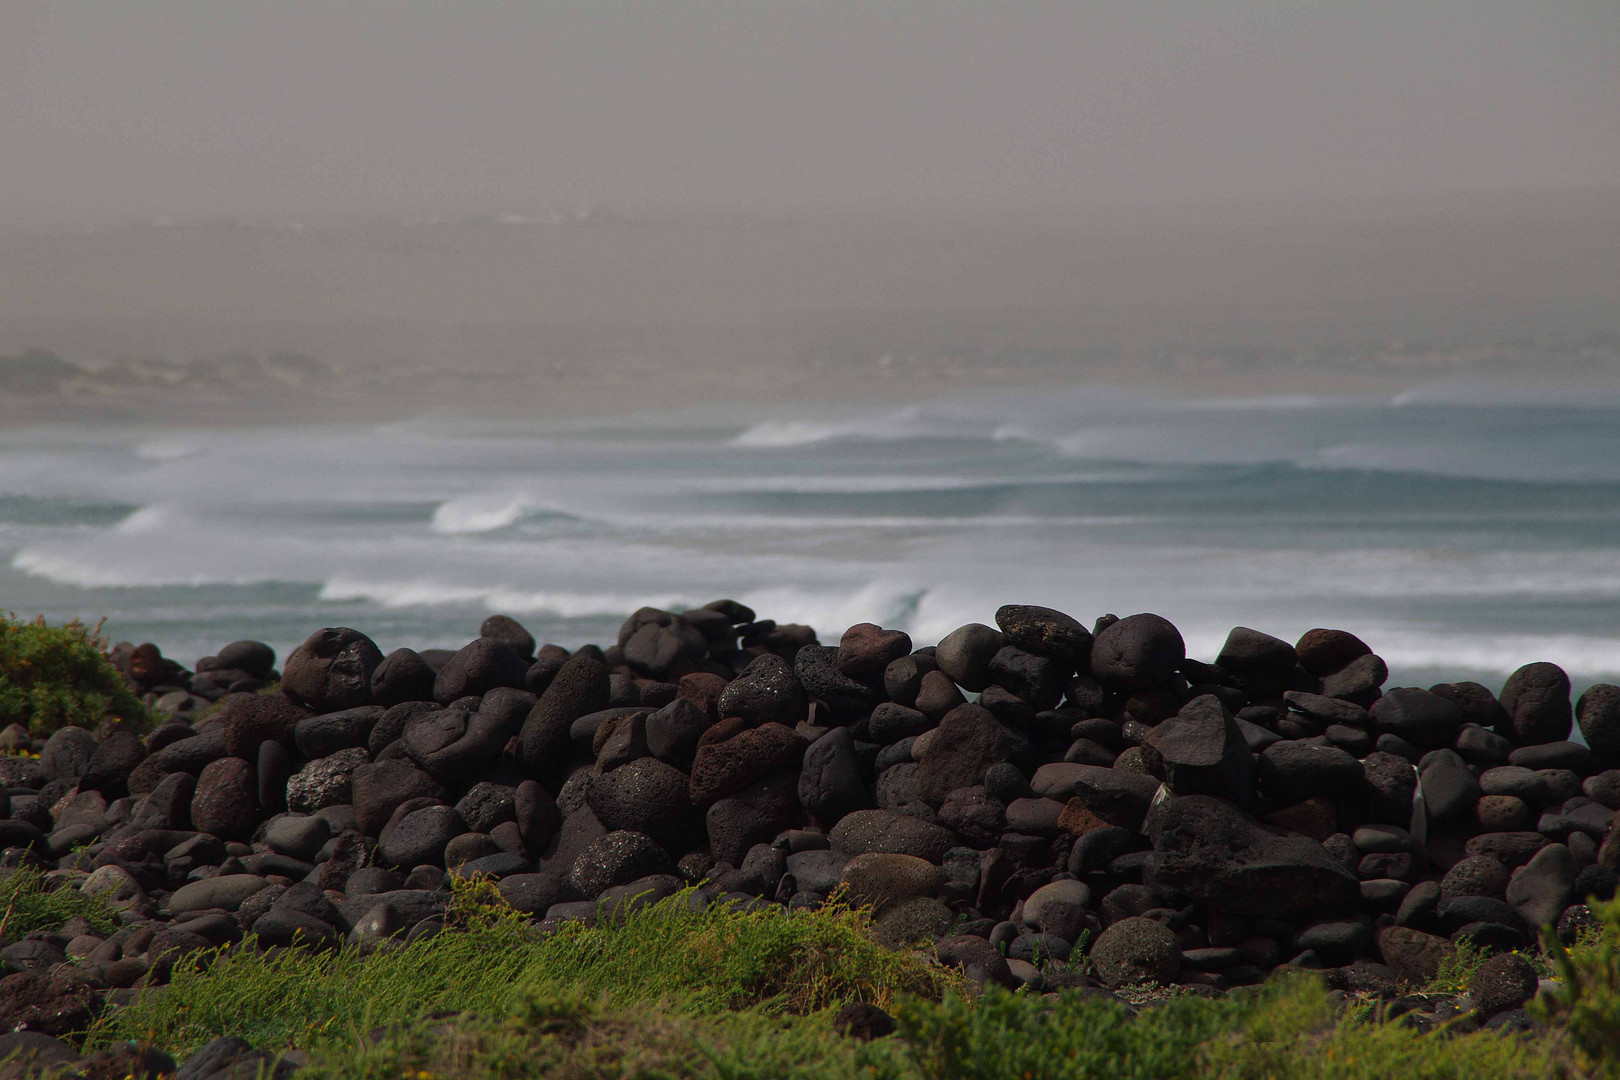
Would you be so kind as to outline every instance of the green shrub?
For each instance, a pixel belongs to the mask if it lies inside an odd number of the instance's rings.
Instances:
[[[38,870],[26,867],[0,870],[0,942],[11,943],[36,930],[54,930],[72,917],[85,917],[97,932],[107,935],[121,925],[116,913],[102,900],[84,894],[71,887],[51,888]]]
[[[556,991],[537,996],[499,1020],[464,1015],[430,1026],[393,1027],[371,1039],[358,1031],[329,1045],[299,1076],[312,1080],[467,1080],[501,1077],[516,1080],[574,1080],[639,1077],[685,1080],[699,1077],[732,1080],[893,1080],[916,1075],[905,1063],[902,1046],[892,1039],[867,1046],[838,1036],[823,1019],[771,1017],[756,1010],[697,1016],[673,998],[629,1008],[576,992]]]
[[[1207,1039],[1232,1027],[1242,1007],[1233,999],[1213,1001],[1191,997],[1175,999],[1132,1018],[1121,1003],[1090,998],[1083,992],[1065,992],[1052,1000],[990,988],[979,1000],[952,996],[941,1003],[907,1002],[895,1014],[913,1061],[922,1077],[956,1080],[999,1080],[1006,1077],[1077,1078],[1107,1077],[1122,1080],[1170,1080],[1197,1075],[1197,1048]]]
[[[692,910],[684,893],[593,928],[574,923],[544,939],[502,903],[488,882],[456,882],[446,932],[364,957],[351,948],[321,955],[228,949],[178,968],[168,990],[105,1014],[87,1035],[89,1048],[125,1039],[149,1040],[181,1057],[220,1034],[237,1034],[259,1048],[309,1050],[309,1080],[444,1080],[613,1077],[925,1080],[1085,1080],[1096,1077],[1149,1080],[1620,1080],[1620,904],[1594,905],[1605,925],[1604,936],[1552,954],[1567,993],[1537,1008],[1550,1026],[1526,1037],[1421,1031],[1341,1009],[1320,979],[1301,973],[1220,997],[1174,996],[1132,1015],[1121,1003],[1083,990],[1048,996],[989,989],[980,998],[966,996],[959,978],[915,953],[888,952],[872,941],[863,913],[837,908],[816,912]],[[837,1037],[830,1028],[831,1009],[853,999],[879,1003],[896,1014],[901,1034],[869,1045]]]
[[[1562,992],[1533,1004],[1541,1020],[1561,1026],[1584,1073],[1594,1077],[1620,1077],[1620,897],[1606,902],[1588,902],[1600,922],[1600,933],[1584,937],[1574,948],[1564,948],[1550,928],[1543,929],[1543,946],[1553,962],[1554,974],[1563,984]]]
[[[1497,952],[1479,947],[1467,941],[1459,941],[1452,944],[1439,966],[1437,973],[1419,992],[1427,994],[1465,994],[1469,992],[1474,976],[1482,965]],[[1538,951],[1518,951],[1542,977],[1551,977],[1553,972],[1545,956]]]
[[[457,885],[451,913],[452,930],[365,957],[351,947],[320,955],[293,950],[270,957],[239,947],[179,968],[164,994],[106,1015],[90,1033],[91,1044],[143,1038],[182,1054],[221,1034],[238,1034],[258,1047],[306,1047],[348,1030],[411,1023],[429,1013],[446,1010],[502,1019],[528,1003],[565,992],[623,1007],[664,1000],[685,1014],[712,1016],[750,1008],[765,1016],[801,1016],[860,1000],[887,1006],[903,995],[934,997],[959,984],[958,976],[917,956],[889,951],[869,936],[864,913],[843,909],[743,912],[721,907],[693,911],[686,893],[644,907],[625,918],[594,928],[575,922],[543,939],[512,912],[492,905],[480,886]]]
[[[151,716],[107,657],[106,644],[97,633],[76,620],[57,626],[48,626],[42,617],[28,622],[0,616],[0,728],[14,723],[24,725],[35,737],[46,736],[64,726],[74,725],[93,730],[107,718],[120,719],[141,731],[151,726]]]

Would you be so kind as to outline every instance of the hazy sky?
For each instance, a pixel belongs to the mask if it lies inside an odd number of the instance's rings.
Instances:
[[[0,223],[66,217],[463,212],[601,201],[628,206],[980,205],[1022,207],[1601,185],[1620,179],[1620,4],[1612,0],[1382,0],[1187,3],[691,2],[349,3],[9,0],[0,3]]]

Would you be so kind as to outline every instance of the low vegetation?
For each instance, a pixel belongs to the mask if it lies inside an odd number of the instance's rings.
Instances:
[[[364,956],[352,947],[322,954],[224,949],[177,970],[169,988],[104,1015],[83,1038],[87,1050],[128,1039],[164,1047],[180,1059],[219,1034],[235,1034],[262,1048],[308,1052],[302,1077],[341,1080],[446,1080],[450,1078],[880,1078],[894,1080],[1106,1077],[1151,1080],[1342,1080],[1620,1077],[1620,902],[1599,907],[1605,933],[1570,950],[1548,942],[1552,966],[1567,992],[1534,1005],[1544,1028],[1533,1036],[1421,1031],[1334,999],[1319,980],[1303,974],[1218,998],[1175,997],[1134,1014],[1118,1001],[1081,990],[1048,997],[993,989],[977,996],[925,954],[888,951],[871,940],[865,912],[835,907],[813,912],[693,909],[684,893],[595,927],[574,924],[543,938],[502,904],[487,883],[458,884],[446,931]],[[91,911],[45,889],[38,876],[11,874],[12,907],[34,926]],[[831,1024],[838,1007],[856,1001],[881,1005],[896,1015],[898,1036],[865,1043],[838,1035]]]
[[[71,918],[84,917],[98,933],[109,934],[120,925],[116,913],[102,901],[69,888],[49,888],[42,874],[33,868],[21,867],[0,872],[0,943],[7,944],[17,941],[27,934],[42,930],[54,930]]]
[[[179,1060],[220,1034],[238,1035],[258,1047],[307,1052],[307,1080],[473,1080],[477,1078],[877,1078],[881,1080],[1075,1080],[1104,1076],[1121,1080],[1473,1080],[1617,1080],[1620,1076],[1620,901],[1594,906],[1603,930],[1568,949],[1549,936],[1541,959],[1563,988],[1532,1003],[1538,1031],[1528,1036],[1459,1030],[1467,1018],[1427,1033],[1399,1021],[1379,1022],[1372,1008],[1330,996],[1320,980],[1303,973],[1219,998],[1173,997],[1135,1013],[1114,999],[1083,990],[1043,996],[992,989],[978,996],[924,953],[887,951],[872,939],[865,911],[836,907],[810,912],[693,907],[684,893],[591,928],[577,922],[543,937],[503,904],[488,882],[458,882],[444,932],[366,955],[351,947],[323,954],[226,948],[178,968],[169,987],[104,1014],[81,1039],[87,1051],[128,1039],[165,1048]],[[7,942],[80,916],[103,934],[119,925],[113,909],[26,869],[0,874],[1,937]],[[831,1019],[849,1001],[876,1004],[895,1014],[898,1036],[864,1043],[837,1034]],[[1440,981],[1463,982],[1480,957],[1460,953]]]
[[[93,731],[106,719],[121,719],[139,731],[151,726],[149,712],[129,689],[107,655],[105,642],[99,635],[99,628],[90,628],[76,620],[52,627],[41,617],[28,622],[4,615],[0,620],[0,728],[19,723],[37,737],[47,736],[63,726],[76,725]]]
[[[594,929],[575,922],[542,939],[514,913],[487,900],[493,890],[476,883],[457,887],[451,929],[430,938],[364,956],[353,947],[323,954],[290,951],[269,958],[244,949],[223,950],[207,963],[179,969],[164,994],[109,1014],[88,1036],[92,1046],[127,1039],[147,1039],[181,1055],[221,1034],[237,1034],[258,1046],[308,1046],[334,1034],[416,1022],[421,1016],[448,1011],[503,1018],[543,1001],[591,1002],[632,1009],[654,1001],[676,1002],[675,1011],[699,1017],[747,1011],[764,1018],[819,1016],[853,1000],[889,1007],[904,996],[935,1000],[960,986],[957,976],[920,955],[890,951],[871,938],[865,912],[838,907],[807,913],[692,908],[684,893]]]

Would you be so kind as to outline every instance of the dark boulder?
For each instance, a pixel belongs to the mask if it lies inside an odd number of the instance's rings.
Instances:
[[[835,722],[843,724],[852,723],[867,715],[878,699],[873,686],[845,675],[838,665],[838,649],[830,646],[806,645],[797,652],[794,661],[794,675],[808,697],[826,706]]]
[[[1466,723],[1475,724],[1487,729],[1504,730],[1508,720],[1507,712],[1488,688],[1476,682],[1466,682],[1437,684],[1429,689],[1431,693],[1454,702],[1462,711]]]
[[[1053,659],[1071,671],[1088,668],[1093,642],[1092,633],[1074,618],[1053,609],[1031,605],[1005,605],[997,610],[995,620],[1008,642],[1022,651]]]
[[[1035,795],[1067,802],[1075,799],[1091,814],[1105,823],[1135,831],[1141,829],[1161,782],[1153,776],[1121,768],[1111,768],[1069,763],[1049,763],[1037,769],[1031,782]]]
[[[811,744],[804,754],[798,786],[800,802],[824,828],[829,828],[848,813],[873,807],[873,794],[865,778],[861,760],[855,748],[853,736],[848,728],[835,728]]]
[[[625,662],[638,676],[661,680],[675,679],[692,672],[708,652],[706,643],[700,632],[692,628],[678,615],[669,614],[669,624],[644,623],[635,629],[621,645]]]
[[[1326,725],[1341,725],[1364,730],[1371,726],[1371,717],[1366,709],[1350,701],[1302,691],[1290,690],[1283,694],[1284,701],[1293,710],[1319,723]]]
[[[537,873],[522,873],[505,876],[499,882],[497,887],[503,900],[515,910],[532,917],[542,917],[550,907],[564,900],[567,887],[562,878],[554,872],[544,871]]]
[[[672,869],[668,854],[650,837],[634,831],[611,831],[587,845],[573,862],[566,879],[576,894],[585,898],[595,898],[610,888],[627,884],[649,875],[669,873]]]
[[[1370,709],[1370,715],[1378,732],[1393,734],[1419,749],[1428,750],[1449,747],[1455,739],[1464,719],[1462,710],[1456,703],[1421,689],[1396,687],[1386,691]]]
[[[1119,987],[1146,982],[1168,985],[1175,982],[1180,973],[1181,949],[1175,934],[1160,921],[1143,917],[1128,917],[1115,922],[1102,932],[1092,946],[1089,956],[1099,978],[1106,986]]]
[[[148,756],[148,749],[135,734],[121,730],[112,733],[96,747],[85,764],[85,768],[78,785],[80,791],[97,790],[109,798],[116,798],[127,793],[129,776]]]
[[[1239,626],[1231,630],[1215,662],[1215,666],[1235,680],[1240,687],[1256,697],[1274,697],[1286,691],[1301,688],[1300,683],[1312,681],[1301,677],[1296,671],[1299,661],[1294,647],[1285,641],[1253,629]]]
[[[532,634],[516,620],[504,614],[492,614],[481,623],[479,630],[480,638],[495,640],[506,646],[527,662],[535,656],[536,642]]]
[[[365,834],[375,836],[382,830],[397,807],[411,799],[421,797],[442,799],[445,793],[439,782],[407,760],[387,759],[359,766],[354,770],[351,780],[353,801],[358,827]]]
[[[982,784],[950,790],[944,799],[937,813],[938,823],[955,832],[965,845],[980,849],[988,849],[995,846],[1007,828],[1005,804],[988,793]]]
[[[1599,770],[1597,758],[1589,747],[1577,742],[1565,740],[1527,745],[1516,748],[1509,756],[1510,765],[1522,767],[1543,773],[1552,770],[1573,772],[1582,777],[1589,775]]]
[[[1279,804],[1290,805],[1317,796],[1348,800],[1359,794],[1366,780],[1363,763],[1342,749],[1308,740],[1283,740],[1268,746],[1259,757],[1258,773],[1262,789]]]
[[[378,719],[368,735],[366,746],[373,759],[379,759],[382,753],[403,735],[405,728],[416,718],[439,711],[442,707],[429,699],[404,702],[388,707]]]
[[[883,688],[888,701],[907,708],[914,705],[923,677],[928,671],[937,670],[937,664],[931,656],[921,657],[914,654],[894,660],[885,669],[883,675]]]
[[[889,701],[875,706],[868,720],[868,731],[872,741],[884,747],[904,739],[916,737],[935,727],[937,722],[916,710]]]
[[[281,685],[282,692],[295,702],[317,713],[335,712],[371,703],[371,679],[383,657],[371,639],[352,628],[324,628],[314,633],[288,657],[284,666]]]
[[[367,752],[360,747],[351,747],[309,762],[286,777],[281,786],[281,798],[292,810],[313,812],[329,807],[353,802],[352,780],[355,771],[370,762]],[[283,752],[278,743],[266,742],[261,747],[258,772],[262,799],[267,796],[274,797],[274,790],[268,790],[276,777],[291,769],[291,759],[277,760]],[[263,809],[272,810],[271,805],[265,804]]]
[[[296,724],[312,715],[312,711],[283,695],[265,695],[246,693],[233,693],[223,700],[218,716],[223,733],[225,752],[230,756],[253,759],[264,741],[275,741],[290,749],[295,746]],[[317,708],[316,712],[336,712],[340,709],[322,710]],[[358,707],[346,705],[342,709]],[[197,737],[208,737],[208,732]]]
[[[1169,684],[1186,658],[1184,642],[1178,630],[1167,620],[1155,614],[1137,614],[1119,620],[1100,632],[1095,639],[1091,653],[1091,672],[1105,688],[1123,691],[1147,689]]]
[[[457,803],[455,807],[471,830],[490,834],[499,824],[516,820],[516,787],[491,781],[479,781],[472,785]]]
[[[1555,925],[1571,900],[1577,871],[1569,848],[1563,844],[1546,844],[1512,875],[1504,896],[1528,927],[1537,930],[1544,925]]]
[[[1294,646],[1295,655],[1307,672],[1320,679],[1341,670],[1359,658],[1371,654],[1371,649],[1360,639],[1347,631],[1318,628],[1306,632]]]
[[[1381,689],[1389,674],[1387,664],[1377,654],[1367,653],[1352,660],[1343,667],[1322,677],[1321,693],[1325,696],[1346,700],[1365,706],[1370,706],[1380,697]]]
[[[720,718],[738,717],[751,727],[773,722],[792,728],[807,717],[808,701],[803,688],[789,666],[781,657],[768,653],[755,658],[725,688],[718,700],[717,707]]]
[[[1211,909],[1251,917],[1283,918],[1309,912],[1329,914],[1349,909],[1359,893],[1357,878],[1318,843],[1299,834],[1271,832],[1229,804],[1207,796],[1174,797],[1153,810],[1146,825],[1154,850],[1145,867],[1144,883],[1164,893],[1207,904]]]
[[[1011,971],[1006,958],[998,948],[985,938],[967,934],[962,934],[940,940],[935,949],[941,963],[962,969],[965,976],[970,982],[981,984],[994,984],[1010,990],[1017,990],[1022,983]]]
[[[988,705],[992,694],[999,686],[1025,705],[1025,710],[1039,711],[1053,709],[1063,698],[1064,688],[1074,671],[1067,662],[1009,645],[999,650],[992,659],[990,669],[991,684],[981,696],[981,704]]]
[[[40,755],[40,764],[53,779],[64,780],[76,780],[85,772],[98,746],[95,736],[90,731],[70,725],[59,728],[49,736]]]
[[[1507,680],[1500,695],[1500,703],[1507,714],[1508,722],[1499,732],[1521,746],[1566,740],[1571,733],[1573,720],[1570,698],[1570,684],[1567,674],[1556,664],[1541,662],[1526,665],[1515,671]]]
[[[1575,712],[1580,731],[1593,752],[1611,761],[1620,759],[1620,686],[1599,683],[1592,686],[1585,691],[1577,703]]]
[[[946,852],[958,844],[951,831],[941,826],[890,810],[872,809],[856,811],[845,816],[827,835],[834,848],[854,855],[869,852],[881,852],[912,855],[936,864],[942,861]]]
[[[690,781],[687,774],[653,757],[643,757],[590,780],[586,795],[587,801],[607,830],[627,830],[645,834],[666,842],[677,839],[690,830],[691,804],[688,793]]]
[[[805,740],[793,730],[777,723],[769,722],[758,727],[742,731],[728,739],[699,746],[694,759],[690,784],[691,801],[697,806],[706,806],[718,799],[738,791],[769,773],[798,766],[806,747]]]
[[[705,711],[686,697],[677,698],[646,716],[644,724],[647,751],[660,760],[679,769],[686,770],[691,768],[700,738],[711,724]]]
[[[842,1007],[833,1017],[832,1026],[834,1031],[842,1036],[862,1041],[870,1041],[892,1035],[897,1029],[895,1020],[890,1014],[878,1006],[864,1002],[850,1002]]]
[[[493,638],[481,637],[465,645],[438,670],[433,687],[433,698],[445,706],[466,696],[482,696],[498,688],[524,689],[528,663],[507,644]]]
[[[1148,733],[1142,745],[1154,753],[1162,764],[1165,780],[1172,792],[1179,795],[1201,794],[1218,796],[1237,803],[1247,803],[1252,797],[1255,762],[1234,718],[1214,695],[1205,695],[1194,699]]]
[[[1442,823],[1468,819],[1481,794],[1480,783],[1457,752],[1447,749],[1429,754],[1420,767],[1419,785],[1424,797],[1429,817]]]
[[[836,668],[844,675],[866,683],[882,675],[889,664],[910,654],[912,650],[911,638],[902,631],[884,629],[872,623],[861,623],[850,627],[842,636],[835,657]]]
[[[1515,952],[1489,957],[1474,973],[1469,984],[1469,993],[1478,1014],[1489,1017],[1508,1010],[1518,1009],[1535,996],[1539,982],[1539,976],[1534,966],[1524,957]]]
[[[1005,634],[993,628],[976,622],[955,629],[938,643],[934,657],[940,671],[952,681],[971,692],[980,692],[989,684],[991,663],[995,655],[1006,643]]]
[[[191,805],[191,819],[199,830],[227,840],[247,840],[252,834],[261,818],[257,797],[257,772],[254,764],[241,758],[228,757],[214,761],[202,770]]]
[[[510,740],[518,733],[537,704],[534,696],[523,690],[501,687],[490,691],[481,698],[473,711],[457,706],[416,717],[407,724],[400,740],[406,752],[425,771],[446,781],[462,777],[470,771],[498,758]]]
[[[386,710],[382,706],[372,705],[349,710],[301,719],[294,725],[293,734],[294,743],[299,753],[308,759],[320,758],[350,747],[367,747],[371,730]]]
[[[389,823],[382,829],[378,838],[377,857],[380,864],[407,871],[422,865],[443,866],[446,847],[456,837],[467,831],[466,823],[454,808],[442,804],[425,806],[410,812],[400,813],[408,803],[394,813]]]
[[[967,701],[956,684],[943,670],[928,671],[923,677],[914,704],[915,710],[936,722],[949,712]]]
[[[526,779],[517,785],[514,796],[514,820],[523,845],[531,852],[546,852],[562,821],[562,815],[554,798],[546,788],[533,779]]]
[[[1440,892],[1442,900],[1460,896],[1485,896],[1500,899],[1504,898],[1510,877],[1508,869],[1491,856],[1466,856],[1451,866],[1440,882]]]
[[[798,778],[791,771],[781,771],[763,778],[732,795],[719,799],[707,808],[705,818],[710,850],[715,859],[735,866],[740,864],[754,845],[768,842],[799,821],[800,808],[797,792]]]
[[[1437,975],[1441,966],[1452,954],[1453,946],[1446,939],[1403,925],[1380,928],[1375,937],[1378,954],[1400,981],[1410,984],[1427,983]]]
[[[611,690],[608,668],[599,660],[582,651],[567,660],[525,719],[518,734],[516,747],[518,760],[530,770],[548,769],[554,771],[561,767],[568,752],[569,731],[574,721],[579,717],[608,708]]]
[[[1006,731],[988,711],[977,705],[965,704],[954,709],[943,718],[935,732],[929,736],[928,748],[920,757],[917,778],[918,791],[924,798],[941,799],[951,790],[980,783],[990,765],[1007,760],[1009,743]]]

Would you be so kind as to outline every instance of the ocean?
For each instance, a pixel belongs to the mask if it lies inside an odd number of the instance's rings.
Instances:
[[[1476,678],[1495,690],[1517,665],[1547,659],[1568,669],[1576,685],[1620,680],[1620,394],[1567,396],[1510,393],[1467,382],[1440,382],[1388,398],[1282,397],[1178,400],[1092,386],[966,393],[911,405],[721,406],[677,413],[511,424],[431,415],[385,424],[190,429],[52,425],[0,430],[0,609],[98,622],[113,640],[152,641],[186,665],[235,638],[262,638],[284,654],[320,626],[360,627],[383,648],[459,647],[492,611],[516,616],[539,638],[569,646],[612,639],[621,620],[642,604],[677,609],[732,596],[779,622],[809,622],[827,642],[858,620],[902,628],[926,645],[966,621],[990,622],[1001,603],[1052,605],[1088,622],[1105,613],[1159,612],[1180,626],[1192,656],[1212,660],[1230,627],[1247,625],[1291,640],[1315,625],[1353,630],[1389,661],[1394,685]]]

